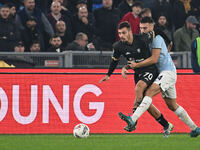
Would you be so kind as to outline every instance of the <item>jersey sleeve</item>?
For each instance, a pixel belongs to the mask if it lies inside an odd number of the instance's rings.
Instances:
[[[119,59],[121,55],[120,49],[119,46],[119,42],[118,42],[114,44],[113,45],[113,50],[112,61],[109,67],[109,69],[107,75],[110,76],[113,72],[117,66],[119,61]]]
[[[113,45],[113,53],[112,58],[114,61],[118,61],[121,55],[120,47],[119,42],[115,43]]]
[[[163,48],[162,47],[161,43],[162,45],[162,41],[161,36],[156,36],[153,41],[152,44],[152,48],[159,49]]]
[[[111,75],[117,66],[119,61],[115,61],[113,59],[109,67],[109,69],[107,75],[110,76],[111,76]]]

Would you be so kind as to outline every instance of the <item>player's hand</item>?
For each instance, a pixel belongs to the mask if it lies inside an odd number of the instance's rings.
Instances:
[[[128,78],[127,77],[126,75],[128,72],[128,70],[124,67],[123,66],[121,74],[124,79]]]
[[[101,83],[104,81],[106,81],[110,79],[111,78],[107,75],[98,82]]]
[[[138,64],[133,61],[128,61],[128,65],[133,69],[136,68],[137,65]]]

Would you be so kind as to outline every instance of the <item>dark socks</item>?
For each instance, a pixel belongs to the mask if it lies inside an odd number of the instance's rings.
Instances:
[[[167,129],[169,125],[167,121],[161,113],[161,116],[155,120],[158,122],[165,128],[163,129]]]

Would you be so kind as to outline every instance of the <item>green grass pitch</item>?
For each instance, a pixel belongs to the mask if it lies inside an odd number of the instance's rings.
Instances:
[[[163,134],[94,134],[90,135],[87,139],[78,139],[74,137],[70,134],[64,135],[0,135],[0,150],[200,150],[200,137],[194,138],[190,138],[189,134],[177,134],[173,133],[167,138],[163,138]]]

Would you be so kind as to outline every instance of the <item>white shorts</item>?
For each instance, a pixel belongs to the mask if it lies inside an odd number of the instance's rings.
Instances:
[[[174,71],[162,71],[158,76],[154,82],[155,83],[159,85],[161,89],[162,97],[165,98],[165,97],[175,99],[176,97],[176,88],[175,86],[177,78],[177,73]]]

